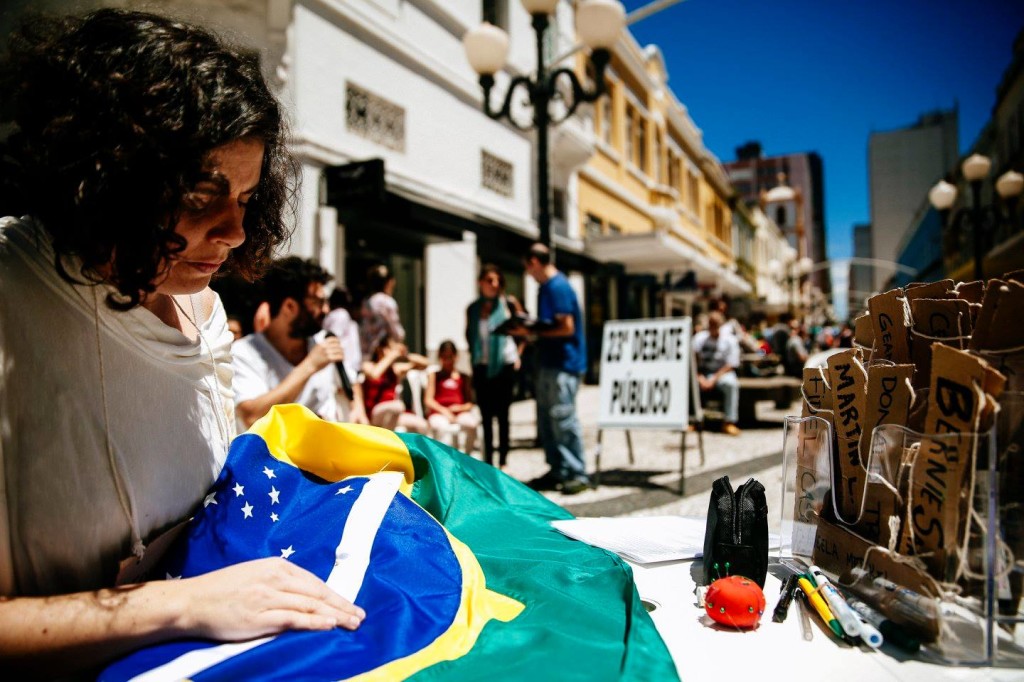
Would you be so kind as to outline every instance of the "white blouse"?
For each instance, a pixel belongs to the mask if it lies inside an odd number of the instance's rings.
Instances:
[[[49,236],[31,219],[0,218],[0,595],[48,595],[113,585],[119,561],[131,553],[133,524],[144,541],[191,514],[221,470],[234,427],[230,355],[231,335],[218,297],[208,318],[199,322],[200,338],[192,341],[138,305],[128,312],[113,311],[104,304],[109,288],[69,284],[55,272]]]

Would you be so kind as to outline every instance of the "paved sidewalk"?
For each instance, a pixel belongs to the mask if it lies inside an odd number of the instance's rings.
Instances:
[[[712,482],[727,474],[735,487],[752,475],[765,485],[770,509],[778,509],[781,492],[782,421],[785,415],[796,410],[796,402],[789,412],[776,410],[772,401],[758,404],[759,422],[735,437],[716,433],[704,433],[706,462],[701,465],[696,432],[686,434],[685,496],[679,497],[680,431],[631,431],[635,463],[629,464],[625,432],[620,430],[606,431],[603,435],[601,486],[570,497],[553,491],[544,494],[577,516],[705,515]],[[512,447],[506,473],[523,482],[547,472],[543,451],[533,445],[536,434],[535,403],[531,400],[515,403],[510,414]],[[598,390],[597,386],[582,386],[578,396],[578,407],[583,429],[589,472],[594,472],[597,430]]]

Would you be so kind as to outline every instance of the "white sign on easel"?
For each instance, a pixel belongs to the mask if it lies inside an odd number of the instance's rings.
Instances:
[[[687,317],[605,322],[601,352],[599,428],[624,428],[686,429],[688,421],[688,400],[690,391],[691,335],[691,319]]]
[[[610,321],[604,324],[602,341],[595,482],[600,480],[603,429],[625,429],[630,462],[634,462],[630,429],[650,429],[681,430],[680,494],[684,489],[685,455],[690,393],[695,391],[696,376],[693,372],[691,344],[692,321],[689,317]]]

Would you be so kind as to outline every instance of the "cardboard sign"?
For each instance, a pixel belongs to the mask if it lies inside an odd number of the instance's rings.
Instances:
[[[931,346],[936,343],[943,343],[962,350],[967,346],[967,337],[971,334],[970,304],[966,301],[958,299],[937,299],[924,298],[910,300],[913,323],[911,355],[917,370],[915,387],[927,387],[931,374]]]
[[[970,348],[976,350],[997,369],[1007,377],[1007,391],[1024,392],[1024,282],[990,280],[976,322]]]
[[[860,437],[863,432],[862,420],[866,410],[866,391],[867,375],[855,349],[831,355],[827,361],[829,381],[832,389],[833,423],[837,446],[836,458],[838,466],[838,475],[834,476],[837,489],[833,491],[841,516],[845,519],[853,519],[857,516],[862,498],[866,471],[860,456]]]
[[[871,318],[869,314],[864,314],[854,319],[854,340],[856,344],[864,348],[873,349],[875,338]]]
[[[599,393],[599,411],[598,424],[600,428],[644,428],[685,429],[687,424],[690,386],[691,338],[691,318],[665,318],[606,322],[603,331]]]
[[[900,290],[896,289],[870,298],[868,304],[874,340],[874,357],[890,360],[898,364],[910,363],[909,332],[909,310]]]
[[[978,429],[983,413],[989,409],[986,392],[998,397],[1003,387],[999,379],[982,359],[965,352],[937,343],[933,348],[931,384],[925,430],[927,434],[949,435],[945,438],[923,438],[915,461],[912,467],[909,511],[900,545],[902,552],[908,554],[931,554],[924,560],[935,577],[945,580],[953,576],[953,561],[959,540],[966,505],[970,503],[964,486],[966,474],[974,464],[974,432]]]

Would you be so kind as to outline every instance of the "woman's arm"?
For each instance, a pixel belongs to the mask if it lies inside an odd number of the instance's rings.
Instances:
[[[181,637],[198,637],[224,641],[240,641],[288,630],[326,630],[336,627],[357,629],[366,613],[335,593],[317,576],[279,557],[246,562],[189,579],[156,581],[94,591],[50,597],[0,598],[0,669],[15,669],[46,677],[90,669],[143,646]]]
[[[390,345],[383,353],[381,359],[375,362],[364,360],[362,367],[363,373],[375,381],[379,380],[395,363],[399,355]]]

